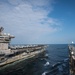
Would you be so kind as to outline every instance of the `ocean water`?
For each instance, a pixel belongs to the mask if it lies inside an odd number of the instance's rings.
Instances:
[[[46,49],[46,53],[44,57],[37,58],[37,59],[32,62],[27,63],[27,66],[25,61],[21,61],[20,63],[14,63],[12,65],[8,65],[1,69],[0,71],[0,75],[69,75],[69,56],[68,45],[66,44],[49,44],[47,48]],[[13,65],[15,64],[15,66]]]

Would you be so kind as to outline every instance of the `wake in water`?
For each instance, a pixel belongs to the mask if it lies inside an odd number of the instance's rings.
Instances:
[[[43,74],[42,72],[42,75],[46,75],[47,73],[48,72],[44,72]]]
[[[43,65],[46,66],[50,65],[50,63],[48,61]]]
[[[66,59],[65,59],[61,62],[57,62],[56,64],[50,65],[51,64],[47,61],[44,65],[44,67],[47,69],[41,74],[44,75],[69,75],[69,62],[68,64],[69,60],[67,57]]]

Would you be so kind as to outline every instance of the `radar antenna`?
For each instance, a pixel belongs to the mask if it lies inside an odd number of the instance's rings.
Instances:
[[[5,29],[2,27],[0,27],[0,33]]]
[[[1,34],[4,29],[3,27],[0,27],[0,36],[3,35]]]

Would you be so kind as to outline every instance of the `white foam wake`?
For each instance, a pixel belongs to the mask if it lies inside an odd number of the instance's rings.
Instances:
[[[43,72],[42,75],[46,75],[47,72]]]
[[[43,65],[46,66],[50,65],[50,63],[48,61]]]

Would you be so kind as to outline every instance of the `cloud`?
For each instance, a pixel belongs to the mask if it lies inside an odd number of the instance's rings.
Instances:
[[[23,42],[30,43],[39,43],[44,42],[45,38],[46,40],[46,35],[48,35],[59,30],[60,28],[60,22],[56,19],[49,17],[48,18],[48,14],[50,14],[52,10],[52,5],[53,1],[51,0],[8,0],[8,2],[1,2],[0,10],[1,8],[0,15],[0,21],[1,25],[7,29],[9,30],[6,30],[7,32],[10,31],[10,33],[14,33],[12,34],[16,35],[17,38],[16,40],[18,41],[17,39],[22,39],[21,41]]]

